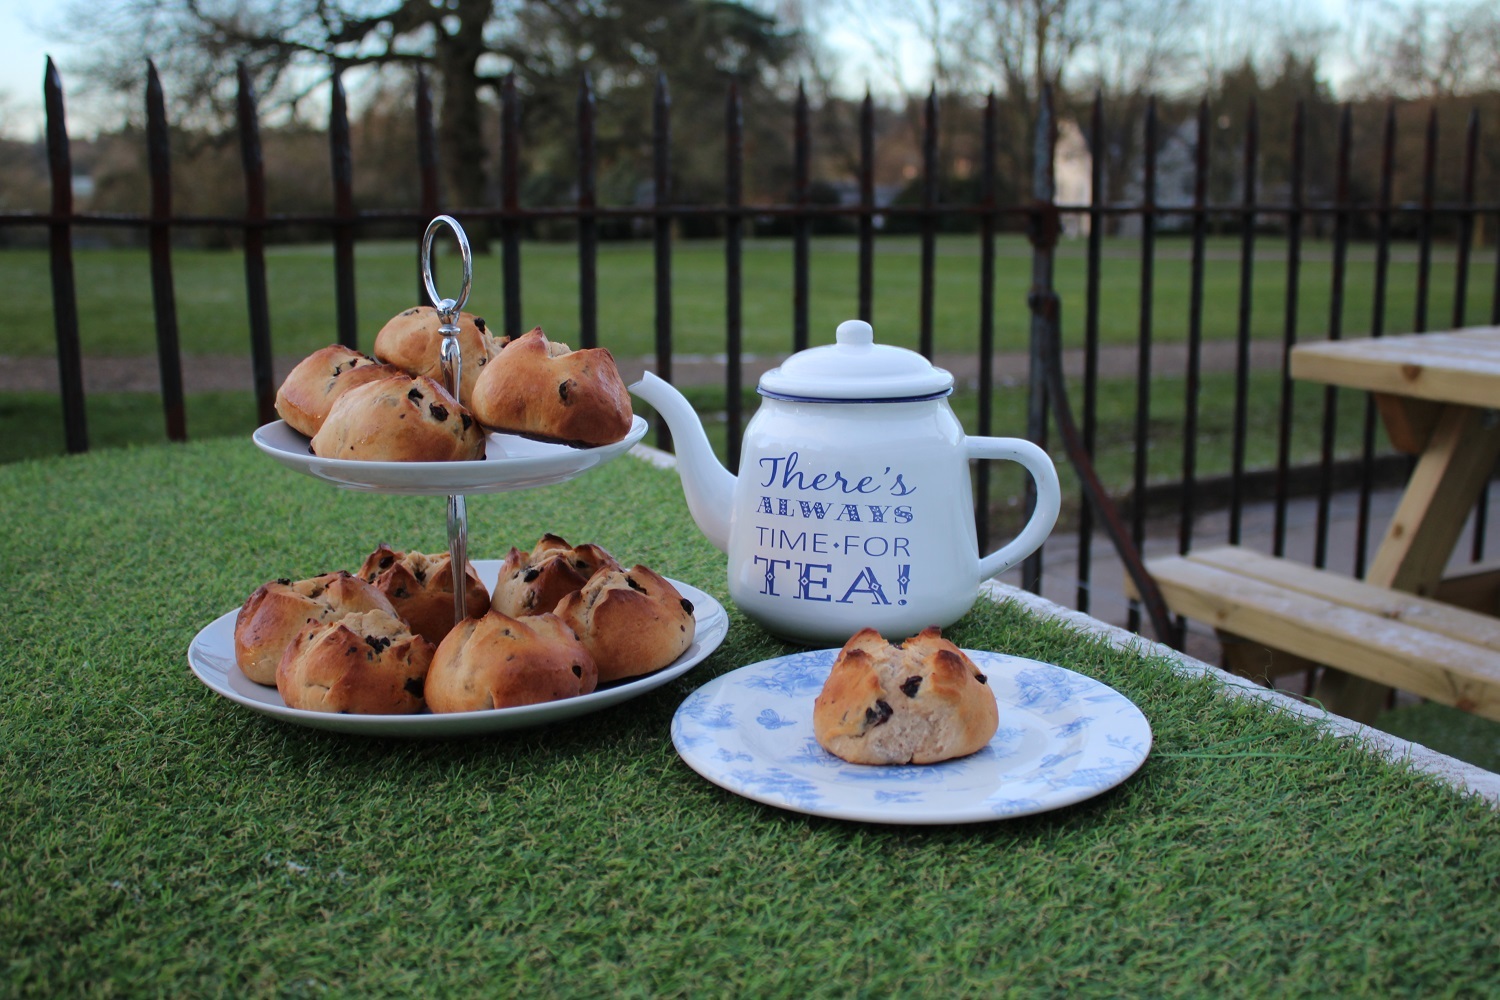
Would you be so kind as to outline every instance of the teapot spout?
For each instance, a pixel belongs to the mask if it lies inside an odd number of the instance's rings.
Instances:
[[[698,416],[687,399],[667,381],[647,371],[639,382],[628,387],[630,391],[650,404],[666,423],[672,434],[679,472],[689,510],[700,531],[721,551],[728,552],[730,527],[729,519],[736,479],[716,458]]]

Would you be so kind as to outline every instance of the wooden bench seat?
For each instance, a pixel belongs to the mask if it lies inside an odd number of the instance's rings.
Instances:
[[[1500,719],[1500,619],[1235,546],[1196,550],[1188,555],[1151,559],[1146,564],[1171,611],[1273,649],[1493,719]]]

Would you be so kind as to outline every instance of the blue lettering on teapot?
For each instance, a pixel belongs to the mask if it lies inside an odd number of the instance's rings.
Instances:
[[[766,471],[766,479],[760,484],[762,488],[776,487],[781,489],[823,491],[837,490],[845,494],[873,495],[884,491],[893,496],[905,496],[915,492],[915,488],[905,484],[901,474],[897,473],[893,480],[882,484],[872,476],[864,476],[851,483],[841,470],[814,473],[810,476],[797,469],[800,453],[793,451],[784,456],[770,456],[761,458],[757,461]],[[891,467],[886,467],[882,476],[891,474]]]
[[[840,597],[834,598],[829,575],[835,571],[834,564],[808,562],[792,559],[779,559],[756,555],[752,562],[763,570],[763,584],[759,593],[772,597],[788,596],[795,600],[845,604],[857,603],[855,598],[862,594],[867,600],[863,604],[890,605],[884,585],[872,566],[862,565]],[[910,582],[910,563],[897,564],[895,579],[900,597],[896,603],[904,605]],[[789,578],[792,582],[790,591],[778,590],[778,584],[785,585]]]
[[[904,474],[887,466],[877,475],[853,474],[838,468],[803,468],[798,451],[758,459],[762,474],[753,510],[757,555],[753,555],[762,595],[800,601],[849,605],[904,605],[911,583],[911,537],[885,533],[914,520],[913,504],[890,501],[911,496],[918,489],[905,481]],[[829,495],[827,500],[796,495],[809,492]],[[842,530],[818,530],[819,525],[839,525]]]

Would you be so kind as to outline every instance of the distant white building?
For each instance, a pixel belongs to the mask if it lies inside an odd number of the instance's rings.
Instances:
[[[1065,120],[1059,123],[1054,158],[1055,201],[1060,204],[1088,204],[1092,196],[1092,156],[1082,131],[1075,121]],[[1067,213],[1060,218],[1063,236],[1076,237],[1087,236],[1090,231],[1090,218],[1085,214]]]
[[[1159,138],[1156,160],[1155,202],[1158,206],[1169,205],[1174,206],[1191,205],[1194,197],[1195,155],[1197,136],[1197,119],[1189,118],[1167,128]],[[1140,203],[1144,196],[1144,163],[1138,161],[1133,167],[1133,174],[1122,193],[1128,203]],[[1191,220],[1184,212],[1156,216],[1156,231],[1179,231],[1189,228]],[[1142,216],[1130,212],[1119,219],[1118,236],[1139,237],[1143,233]]]

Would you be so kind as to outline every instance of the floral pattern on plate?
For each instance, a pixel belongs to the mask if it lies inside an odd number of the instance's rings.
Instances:
[[[675,713],[671,730],[674,745],[687,764],[712,783],[756,801],[818,816],[895,824],[931,824],[977,822],[1021,816],[1071,805],[1115,787],[1139,769],[1153,741],[1149,724],[1136,705],[1107,685],[1062,667],[989,651],[965,650],[986,675],[1000,708],[1000,726],[989,744],[970,756],[931,765],[877,766],[850,764],[822,749],[812,733],[812,707],[839,650],[827,649],[796,653],[743,667],[709,682],[686,699]]]

